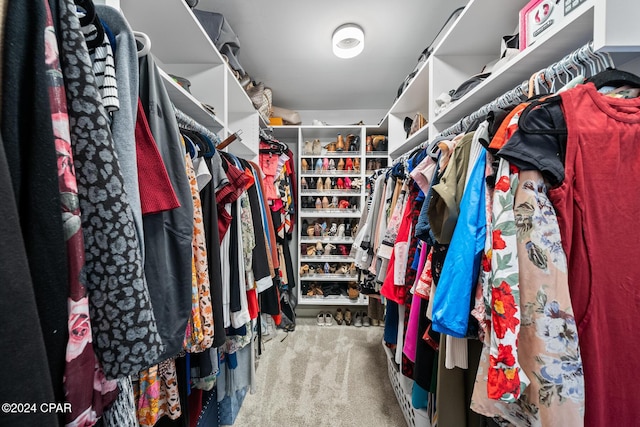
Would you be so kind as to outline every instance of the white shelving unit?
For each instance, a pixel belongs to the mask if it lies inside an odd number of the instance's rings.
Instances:
[[[471,0],[463,11],[434,48],[432,55],[426,60],[406,89],[391,107],[383,121],[389,128],[389,155],[395,158],[428,140],[469,114],[525,81],[534,73],[561,59],[588,42],[593,40],[595,49],[610,53],[617,67],[639,73],[640,27],[628,20],[640,13],[640,3],[621,0],[588,0],[572,11],[557,25],[551,28],[531,46],[521,52],[461,98],[436,115],[436,98],[443,93],[449,92],[474,75],[479,74],[485,65],[497,59],[499,55],[501,37],[518,31],[518,13],[529,1],[519,0],[508,2],[498,0]],[[403,124],[405,116],[412,118],[418,112],[428,119],[429,124],[407,139]]]
[[[134,31],[139,31],[147,34],[151,41],[151,51],[158,63],[170,97],[175,106],[224,139],[238,130],[242,131],[241,140],[233,142],[228,148],[229,152],[251,160],[257,160],[259,141],[259,128],[267,125],[268,119],[260,117],[247,95],[187,4],[183,1],[169,0],[113,0],[106,3],[120,8]],[[191,84],[189,92],[174,82],[170,74],[188,79]],[[212,106],[215,112],[215,117],[202,107],[202,103]],[[162,13],[153,13],[160,9]]]

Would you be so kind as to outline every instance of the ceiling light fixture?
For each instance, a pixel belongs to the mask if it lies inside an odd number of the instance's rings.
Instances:
[[[342,25],[335,30],[332,37],[332,42],[333,52],[337,57],[346,59],[355,57],[363,51],[364,47],[364,33],[361,27],[352,23]]]

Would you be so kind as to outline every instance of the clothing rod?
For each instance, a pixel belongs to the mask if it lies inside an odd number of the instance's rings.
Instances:
[[[434,142],[444,137],[458,134],[468,127],[471,123],[485,116],[491,111],[500,108],[505,109],[519,104],[531,97],[534,86],[538,89],[541,77],[544,83],[552,85],[547,90],[553,89],[555,81],[563,74],[571,74],[572,70],[586,77],[593,75],[602,70],[615,67],[611,56],[607,53],[595,52],[591,41],[570,53],[560,60],[535,73],[531,77],[512,89],[506,92],[497,98],[481,107],[469,115],[462,117],[458,122],[441,132],[432,139],[428,140],[397,158],[392,164],[396,164],[407,160],[411,154],[418,150],[426,148]],[[586,69],[588,64],[590,68]]]
[[[220,137],[211,131],[191,117],[174,106],[174,110],[178,124],[179,126],[192,131],[200,133],[206,136],[213,141],[216,146],[221,143]]]

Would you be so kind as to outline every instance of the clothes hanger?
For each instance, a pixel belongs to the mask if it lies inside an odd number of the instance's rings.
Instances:
[[[630,86],[640,88],[640,77],[632,73],[623,70],[612,68],[614,69],[608,69],[594,75],[586,80],[587,83],[593,83],[597,89],[607,86],[614,86],[618,87],[623,86]]]
[[[96,34],[95,38],[86,41],[87,47],[92,50],[100,46],[104,43],[105,31],[96,12],[94,4],[92,0],[74,0],[74,4],[85,11],[85,15],[83,17],[79,18],[81,26],[85,27],[91,25],[93,25],[96,29]]]
[[[145,33],[137,31],[133,31],[134,36],[141,46],[141,50],[138,50],[137,57],[141,57],[145,56],[150,53],[151,47],[151,40],[149,36]]]

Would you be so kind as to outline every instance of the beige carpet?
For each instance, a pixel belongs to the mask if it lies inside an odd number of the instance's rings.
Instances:
[[[279,329],[274,338],[267,342],[257,370],[257,389],[254,395],[247,394],[233,426],[280,427],[312,426],[317,427],[405,427],[406,423],[389,382],[386,358],[382,343],[383,327],[360,327],[341,325],[317,326],[314,319],[299,319],[295,332],[287,334]]]

